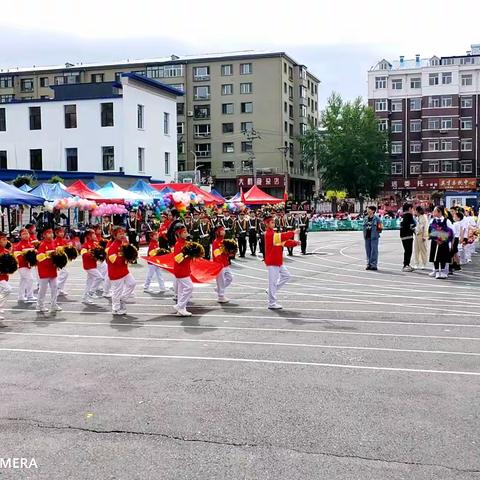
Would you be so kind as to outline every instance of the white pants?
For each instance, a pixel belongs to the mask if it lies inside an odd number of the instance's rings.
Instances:
[[[58,274],[57,281],[57,285],[58,291],[63,291],[66,281],[68,278],[68,273],[66,269],[66,267],[65,267],[59,271]]]
[[[8,281],[4,280],[0,281],[0,308],[4,307],[8,297],[12,291],[12,287],[10,286]]]
[[[219,298],[224,297],[226,288],[232,284],[233,278],[230,267],[226,265],[221,271],[218,275],[216,279],[217,289],[217,293]]]
[[[192,281],[190,277],[185,277],[183,278],[176,278],[175,286],[176,290],[177,300],[176,308],[178,309],[185,310],[187,306],[189,300],[191,299],[193,291],[193,285]]]
[[[136,285],[136,282],[133,276],[129,272],[129,274],[122,278],[117,280],[111,280],[112,300],[112,310],[115,311],[121,310],[129,296],[133,293]]]
[[[165,285],[163,277],[161,272],[161,268],[155,265],[149,264],[148,266],[147,273],[144,285],[144,288],[147,289],[150,287],[151,282],[154,277],[156,277],[160,290],[165,290]]]
[[[39,287],[37,304],[37,308],[44,308],[46,296],[47,288],[50,287],[51,297],[51,307],[55,307],[57,304],[57,295],[58,293],[57,278],[45,278],[43,279],[39,279]]]
[[[97,263],[97,269],[100,273],[104,279],[104,283],[103,288],[104,294],[107,294],[111,292],[111,282],[108,276],[108,270],[107,266],[106,261],[102,262]]]
[[[86,270],[87,275],[85,291],[84,290],[83,300],[87,300],[88,296],[96,292],[103,281],[103,277],[97,268],[96,268]]]
[[[275,305],[277,302],[277,291],[287,283],[290,277],[290,273],[284,265],[280,266],[267,266],[268,274],[269,285],[268,292],[268,307]]]
[[[33,280],[32,269],[24,267],[18,269],[20,277],[18,295],[18,301],[22,301],[29,300],[34,298],[33,289]]]

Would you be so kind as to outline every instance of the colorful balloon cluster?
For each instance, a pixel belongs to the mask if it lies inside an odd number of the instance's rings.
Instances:
[[[92,216],[99,217],[106,215],[119,215],[128,213],[127,209],[124,205],[118,204],[107,204],[103,203],[98,206],[92,212]]]
[[[158,219],[162,212],[170,208],[174,208],[179,211],[181,215],[187,213],[187,209],[191,204],[195,205],[200,203],[200,199],[197,195],[193,193],[181,192],[170,192],[172,193],[167,193],[160,198],[154,201],[155,209],[155,214]]]
[[[51,213],[55,210],[73,209],[76,208],[83,211],[89,211],[97,208],[96,202],[84,199],[77,197],[69,197],[71,198],[58,199],[54,201],[44,201],[44,207],[46,211]]]

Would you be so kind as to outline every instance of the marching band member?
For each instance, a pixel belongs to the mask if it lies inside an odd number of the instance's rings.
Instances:
[[[305,212],[298,216],[297,223],[299,230],[299,238],[301,246],[301,251],[302,255],[306,255],[307,243],[307,234],[309,226],[309,218],[308,213]]]
[[[94,230],[88,228],[85,232],[85,240],[81,248],[81,252],[83,269],[86,271],[87,276],[84,294],[81,302],[88,305],[94,304],[93,299],[99,298],[96,293],[104,279],[100,271],[99,272],[97,261],[92,254],[92,249],[98,246],[97,239]]]
[[[144,285],[144,292],[149,293],[162,293],[166,291],[165,287],[165,283],[161,272],[161,268],[153,264],[149,263],[147,267],[147,273]],[[158,232],[152,231],[150,235],[150,240],[147,255],[152,256],[156,255],[159,247],[158,236]],[[159,291],[154,291],[150,286],[151,282],[154,277],[156,277],[159,287]]]
[[[256,256],[257,242],[257,238],[258,226],[259,222],[254,212],[250,212],[248,220],[248,233],[249,245],[250,251],[252,256]]]
[[[225,230],[225,238],[229,239],[233,239],[235,235],[234,222],[230,215],[230,211],[227,209],[224,213],[223,217],[219,217],[219,225],[223,226]]]
[[[20,241],[14,245],[14,254],[17,260],[20,269],[18,269],[20,277],[18,293],[18,303],[35,303],[38,299],[34,296],[33,289],[33,284],[32,267],[27,261],[24,255],[27,251],[34,251],[34,247],[30,239],[30,234],[26,228],[22,228],[20,231]]]
[[[0,274],[0,313],[3,313],[3,308],[11,292],[12,288],[8,283],[9,279],[9,274]],[[8,241],[7,236],[4,232],[0,232],[0,255],[7,254],[11,253],[7,247]],[[5,318],[2,316],[0,316],[0,320],[3,320]]]
[[[183,256],[182,250],[186,243],[186,239],[188,235],[187,229],[183,225],[179,224],[176,228],[175,233],[177,240],[174,247],[174,265],[175,287],[175,293],[177,300],[177,302],[174,308],[179,316],[192,316],[191,312],[186,310],[188,302],[191,298],[193,291],[193,283],[190,276],[191,272],[191,258]]]
[[[205,253],[205,257],[208,261],[211,257],[211,225],[207,214],[203,213],[200,218],[199,231],[199,243],[204,247]]]
[[[223,226],[220,225],[216,227],[216,237],[213,243],[213,261],[221,264],[223,268],[217,277],[216,282],[217,285],[216,290],[218,297],[217,301],[220,303],[228,303],[229,299],[225,295],[226,288],[231,285],[233,278],[230,267],[230,255],[225,250],[223,244],[225,237],[225,231]]]
[[[243,211],[239,213],[239,217],[235,224],[235,231],[237,238],[239,253],[239,258],[244,258],[245,256],[247,245],[247,239],[246,241],[247,235],[248,223],[243,212]],[[225,231],[224,234],[225,236]]]
[[[296,221],[292,213],[290,212],[285,216],[283,231],[287,232],[291,231],[295,231],[296,227]],[[287,247],[288,255],[289,256],[293,256],[293,247]]]

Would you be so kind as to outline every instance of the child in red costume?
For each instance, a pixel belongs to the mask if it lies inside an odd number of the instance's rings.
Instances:
[[[57,281],[58,295],[67,296],[67,292],[64,290],[66,282],[68,278],[68,272],[66,266],[59,271]],[[54,231],[55,235],[55,243],[57,247],[63,247],[71,244],[71,242],[65,238],[65,232],[63,227],[56,227]]]
[[[103,277],[97,267],[97,261],[93,256],[91,252],[92,249],[98,246],[97,239],[94,231],[88,228],[85,232],[85,241],[81,248],[81,252],[83,268],[87,274],[86,286],[82,300],[82,303],[89,305],[94,304],[93,299],[99,298],[95,293],[103,281]]]
[[[152,264],[148,264],[147,269],[147,275],[145,281],[144,287],[144,291],[148,293],[161,293],[165,292],[165,283],[161,272],[161,268],[157,266]],[[147,256],[151,256],[155,255],[156,251],[159,247],[158,236],[158,232],[152,231],[150,234],[150,239]],[[159,291],[157,292],[150,288],[151,281],[156,276],[159,287]]]
[[[218,297],[218,303],[228,303],[229,299],[225,295],[225,291],[228,286],[232,284],[233,278],[230,268],[230,256],[225,251],[223,247],[223,243],[225,236],[225,228],[220,225],[216,227],[216,237],[212,245],[213,255],[213,261],[221,264],[223,268],[217,277],[216,281],[217,285],[216,290]]]
[[[182,250],[185,245],[188,234],[187,230],[184,225],[180,224],[175,229],[176,242],[174,248],[174,265],[175,287],[175,292],[177,299],[177,303],[174,308],[179,316],[192,316],[191,312],[185,310],[193,292],[193,284],[190,277],[191,271],[191,258],[184,256]]]
[[[9,274],[0,274],[0,312],[3,313],[3,308],[9,295],[10,295],[12,288],[8,283],[9,279]],[[6,234],[0,231],[0,255],[5,254],[11,254],[10,250],[6,248],[8,241]],[[0,315],[0,320],[4,319],[4,317]]]
[[[34,297],[33,288],[33,283],[32,268],[25,259],[24,254],[30,250],[34,250],[34,247],[30,239],[30,235],[27,229],[24,228],[20,230],[20,240],[14,247],[14,255],[17,260],[19,268],[18,270],[20,277],[18,295],[18,303],[34,303],[38,300]]]

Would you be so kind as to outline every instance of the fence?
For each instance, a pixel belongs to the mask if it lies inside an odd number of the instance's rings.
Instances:
[[[315,219],[311,221],[309,231],[315,232],[318,231],[363,231],[363,219],[357,220],[333,220]],[[398,230],[400,227],[400,219],[383,219],[384,230]]]

